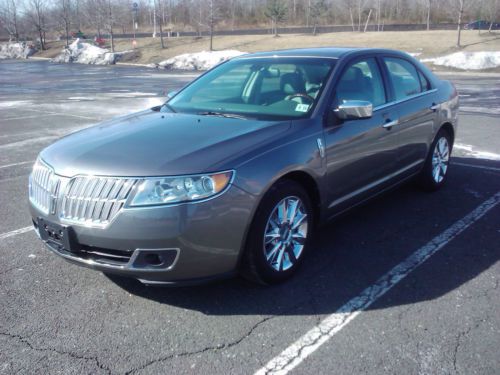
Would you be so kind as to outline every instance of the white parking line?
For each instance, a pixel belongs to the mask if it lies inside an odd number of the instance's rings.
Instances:
[[[11,231],[6,233],[0,234],[0,240],[20,234],[28,232],[34,229],[33,226],[29,226],[22,228]]]
[[[26,162],[21,162],[9,164],[4,165],[0,166],[0,169],[5,168],[21,165],[27,164],[34,163],[34,161],[24,161]]]
[[[495,171],[500,172],[500,168],[488,166],[476,165],[464,163],[456,162],[452,162],[452,165],[457,165],[467,167],[482,169],[487,170]]]
[[[335,312],[327,317],[292,344],[255,373],[255,375],[274,374],[286,374],[296,367],[354,319],[404,278],[466,229],[473,224],[500,202],[500,191],[430,241],[384,275],[372,285],[367,288],[360,294],[349,301]]]

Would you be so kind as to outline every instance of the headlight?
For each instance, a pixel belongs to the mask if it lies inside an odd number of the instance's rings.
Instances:
[[[220,173],[188,176],[172,177],[149,178],[139,183],[137,190],[129,206],[141,206],[167,204],[193,201],[205,199],[218,194],[225,190],[230,183],[234,173],[230,171]]]

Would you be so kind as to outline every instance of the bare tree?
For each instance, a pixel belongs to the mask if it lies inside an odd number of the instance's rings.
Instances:
[[[456,47],[459,48],[461,47],[461,38],[462,24],[464,13],[470,9],[474,4],[474,0],[448,0],[450,9],[456,18],[457,22],[457,40]]]
[[[40,43],[40,48],[45,51],[45,19],[46,5],[45,0],[29,0],[27,12],[26,14],[29,19],[33,25],[38,35]]]
[[[9,40],[13,40],[18,41],[19,39],[18,4],[19,6],[20,1],[12,0],[6,0],[0,7],[0,23],[9,35]]]
[[[426,30],[430,31],[430,22],[431,12],[432,4],[432,0],[426,0],[427,4],[426,3],[427,7],[426,26]]]
[[[155,10],[154,14],[157,25],[158,23],[160,35],[160,40],[161,48],[164,49],[165,47],[163,36],[163,31],[162,26],[163,22],[160,11],[160,0],[154,0],[154,4]]]
[[[211,51],[213,51],[213,41],[214,27],[218,17],[217,16],[217,11],[216,4],[214,4],[214,0],[209,0],[208,7],[209,5],[209,11],[208,15],[209,19],[208,18],[209,28],[209,40],[210,38],[209,49]]]
[[[265,12],[265,16],[271,20],[272,31],[275,37],[279,36],[278,35],[278,24],[282,22],[286,19],[287,13],[287,8],[285,4],[280,0],[269,0]]]
[[[57,15],[60,20],[61,25],[64,29],[66,41],[66,46],[69,46],[70,32],[72,17],[72,5],[71,0],[60,0],[59,4],[57,11]]]
[[[107,0],[107,15],[108,29],[110,38],[110,42],[111,52],[114,52],[114,38],[113,29],[114,19],[113,10],[111,2],[111,0]]]
[[[485,18],[489,23],[488,32],[491,33],[492,28],[494,24],[500,17],[500,0],[483,0],[481,6],[482,4],[482,12],[485,16]]]
[[[309,12],[313,26],[313,35],[317,35],[317,26],[320,19],[326,13],[327,9],[327,5],[325,0],[313,0],[311,4],[310,3],[310,8]]]

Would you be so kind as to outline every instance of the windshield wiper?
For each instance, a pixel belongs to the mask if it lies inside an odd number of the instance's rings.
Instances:
[[[204,112],[198,112],[197,115],[208,116],[213,116],[229,118],[246,119],[249,117],[241,115],[232,113],[228,113],[212,111],[206,111]]]

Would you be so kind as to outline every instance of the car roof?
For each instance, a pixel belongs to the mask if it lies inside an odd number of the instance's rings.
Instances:
[[[366,48],[352,47],[318,47],[316,48],[308,48],[290,49],[271,51],[253,53],[242,55],[238,58],[242,58],[279,57],[308,57],[327,58],[338,59],[348,54],[357,53],[402,53],[398,51],[387,49]]]

